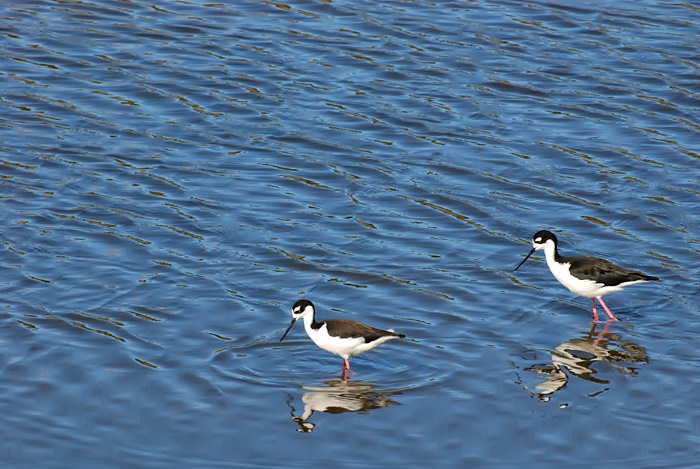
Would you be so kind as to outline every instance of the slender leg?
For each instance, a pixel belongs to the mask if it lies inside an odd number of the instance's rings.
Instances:
[[[605,310],[611,320],[618,320],[610,311],[606,304],[603,301],[602,297],[597,297],[598,300],[601,304]]]
[[[593,319],[593,323],[597,323],[598,321],[598,315],[596,307],[595,298],[592,298],[592,305]]]
[[[343,369],[350,371],[350,364],[348,360],[349,359],[343,358]]]

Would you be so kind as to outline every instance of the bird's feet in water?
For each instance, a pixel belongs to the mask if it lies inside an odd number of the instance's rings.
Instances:
[[[608,316],[609,316],[610,320],[616,321],[618,320],[611,312],[607,306],[602,299],[602,297],[598,297],[596,298],[592,298],[592,303],[593,321],[594,323],[598,322],[598,315],[596,307],[596,302],[595,304],[596,299],[600,302]]]

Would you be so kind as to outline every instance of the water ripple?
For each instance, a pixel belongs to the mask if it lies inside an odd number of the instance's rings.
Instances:
[[[3,3],[0,187],[3,258],[0,372],[4,379],[2,460],[67,462],[79,452],[87,462],[112,458],[124,462],[270,467],[297,466],[290,454],[306,454],[313,461],[357,467],[357,448],[376,448],[376,462],[400,466],[444,460],[510,466],[514,460],[559,468],[574,458],[604,463],[626,460],[640,467],[689,465],[686,448],[698,447],[691,412],[697,373],[693,353],[699,328],[697,267],[699,218],[698,161],[697,8],[687,4],[596,2],[586,4],[514,3],[336,2],[128,3]],[[662,277],[664,283],[615,294],[610,300],[624,321],[591,332],[587,302],[572,296],[553,279],[541,259],[512,274],[533,232],[543,227],[558,231],[564,252],[599,255]],[[318,349],[300,330],[279,345],[294,299],[309,296],[331,317],[346,317],[403,332],[408,338],[356,359],[349,382],[341,380],[339,359]],[[659,407],[659,396],[670,389],[675,397]],[[571,446],[585,432],[590,444]]]

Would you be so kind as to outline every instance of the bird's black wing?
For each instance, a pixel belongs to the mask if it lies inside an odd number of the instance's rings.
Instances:
[[[326,321],[328,333],[333,336],[343,338],[364,338],[365,342],[369,343],[382,337],[389,336],[393,336],[401,338],[405,337],[404,335],[389,331],[378,329],[355,321],[343,319],[335,319]]]
[[[569,258],[565,261],[570,263],[570,272],[577,277],[585,279],[595,280],[609,286],[614,286],[628,282],[639,281],[661,281],[656,277],[650,276],[638,271],[627,269],[616,265],[604,259],[587,257],[589,258]]]

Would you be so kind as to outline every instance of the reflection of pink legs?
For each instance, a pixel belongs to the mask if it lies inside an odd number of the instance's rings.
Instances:
[[[604,302],[602,298],[603,297],[597,297],[598,300],[601,304],[605,310],[611,320],[618,320],[610,311],[606,304]]]
[[[610,318],[606,323],[602,331],[598,333],[597,337],[593,342],[594,344],[598,344],[605,339],[605,338],[609,333],[609,331],[612,321]],[[588,335],[589,339],[593,339],[597,323],[594,322]]]
[[[595,298],[592,298],[592,306],[593,318],[593,322],[596,323],[598,322],[598,315],[596,307]]]

